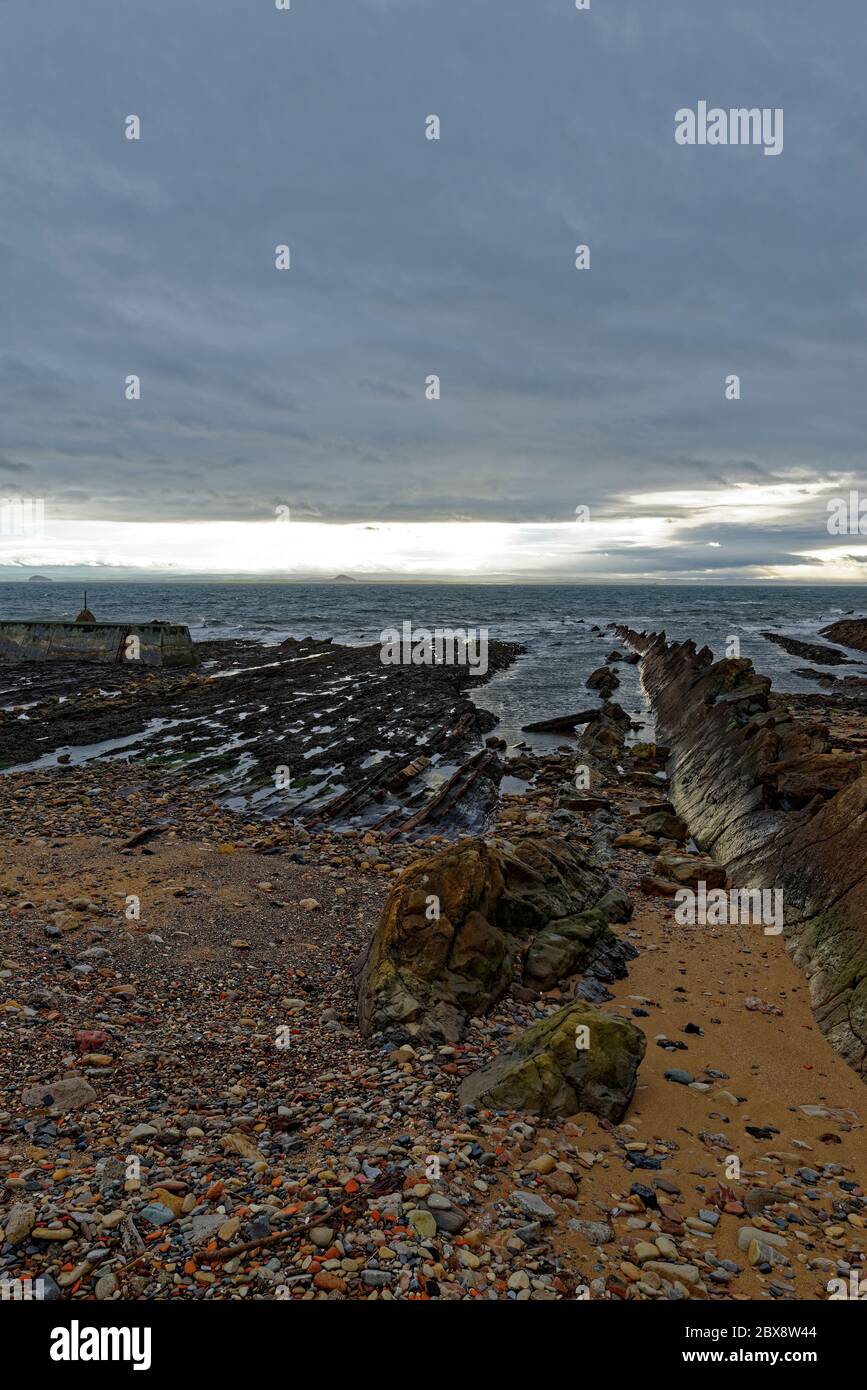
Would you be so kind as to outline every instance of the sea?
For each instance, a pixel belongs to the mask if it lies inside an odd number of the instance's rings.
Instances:
[[[607,627],[619,623],[707,645],[720,657],[733,636],[739,639],[740,651],[782,691],[821,691],[824,687],[793,672],[815,663],[789,654],[761,636],[766,630],[806,640],[817,639],[821,628],[845,615],[863,616],[866,586],[554,585],[431,584],[354,582],[308,583],[88,582],[87,603],[99,621],[145,621],[157,619],[187,624],[195,642],[239,637],[274,646],[289,636],[323,638],[349,644],[376,643],[385,629],[394,627],[487,629],[487,638],[521,643],[527,650],[511,668],[480,684],[475,703],[492,711],[501,722],[497,732],[511,743],[519,741],[523,724],[592,707],[597,697],[585,687],[586,678],[615,649],[624,650]],[[84,602],[81,584],[64,582],[0,582],[0,619],[74,618]],[[636,667],[620,666],[621,689],[613,696],[639,721],[648,711]],[[866,654],[848,651],[853,664],[829,669],[836,674],[867,675]]]

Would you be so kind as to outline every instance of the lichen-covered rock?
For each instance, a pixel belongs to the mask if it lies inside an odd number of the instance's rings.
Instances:
[[[528,934],[539,930],[550,922],[593,907],[610,886],[603,871],[589,861],[585,851],[556,838],[525,840],[516,845],[500,841],[490,842],[497,857],[504,882],[504,893],[497,907],[497,923],[507,932]]]
[[[567,841],[535,839],[517,843],[466,839],[405,870],[390,894],[361,970],[358,1000],[359,1021],[363,1034],[398,1026],[411,1033],[454,1041],[461,1037],[469,1017],[484,1012],[505,993],[512,980],[515,953],[522,942],[552,922],[587,910],[609,890],[606,876]],[[615,916],[623,905],[613,898],[610,913]]]
[[[596,910],[603,913],[609,922],[624,923],[630,920],[633,910],[631,899],[625,890],[615,885],[608,889],[595,904]]]
[[[467,1016],[482,1012],[505,992],[513,971],[507,936],[492,921],[505,890],[498,855],[482,840],[470,839],[449,848],[428,860],[406,869],[391,892],[362,969],[359,991],[359,1024],[364,1034],[398,1025],[414,1032],[455,1041],[462,1035]]]
[[[460,1089],[460,1102],[486,1109],[525,1112],[543,1117],[568,1116],[587,1111],[616,1124],[623,1119],[635,1090],[638,1069],[646,1049],[645,1035],[627,1019],[604,1013],[580,1001],[564,1007],[528,1029],[490,1065],[466,1078]],[[578,1029],[587,1028],[587,1048],[575,1045],[584,1040]]]
[[[597,910],[589,910],[551,923],[535,936],[526,957],[524,973],[524,984],[544,991],[552,988],[560,979],[579,970],[590,960],[595,948],[603,944],[606,938],[613,941],[614,937],[603,913]]]

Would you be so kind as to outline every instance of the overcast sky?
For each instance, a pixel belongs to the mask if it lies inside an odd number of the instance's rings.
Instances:
[[[281,571],[286,530],[274,538],[275,507],[289,505],[299,541],[285,569],[407,573],[842,579],[863,573],[867,544],[828,536],[826,499],[863,483],[867,412],[865,165],[867,30],[863,0],[595,0],[581,13],[571,0],[293,0],[287,13],[264,0],[4,0],[0,68],[0,298],[0,495],[45,498],[46,536],[0,536],[0,563]],[[784,108],[784,152],[773,159],[755,147],[681,147],[674,140],[676,110],[710,105]],[[576,244],[590,244],[591,269],[575,270]],[[275,245],[290,245],[291,270],[275,269]],[[741,376],[741,400],[725,400],[726,376]],[[141,117],[141,141],[123,137],[128,115]],[[141,377],[141,401],[124,399],[129,374]],[[430,529],[448,521],[499,523],[493,527]],[[425,379],[440,376],[441,400],[425,399]],[[440,141],[424,138],[430,114],[441,119]],[[576,506],[590,507],[590,529],[574,524]]]

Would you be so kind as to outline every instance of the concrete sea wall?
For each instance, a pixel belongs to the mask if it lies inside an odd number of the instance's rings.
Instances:
[[[191,667],[197,665],[198,657],[187,626],[162,623],[139,624],[81,623],[42,621],[0,621],[0,662],[33,661],[82,661],[106,664],[139,664],[172,668]]]

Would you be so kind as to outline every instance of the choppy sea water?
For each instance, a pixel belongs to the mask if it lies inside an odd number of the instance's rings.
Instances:
[[[822,627],[846,614],[862,615],[867,607],[865,586],[668,587],[655,585],[569,586],[519,586],[344,583],[321,584],[113,583],[88,584],[88,603],[98,620],[144,621],[156,618],[188,624],[194,640],[239,637],[274,645],[289,636],[331,637],[338,643],[376,642],[382,630],[409,621],[417,628],[488,628],[488,638],[521,642],[528,650],[513,667],[480,686],[477,702],[500,717],[500,733],[511,742],[518,741],[520,727],[528,722],[593,706],[597,698],[584,687],[588,676],[618,644],[610,633],[594,633],[591,628],[622,622],[640,630],[665,630],[671,638],[693,638],[722,656],[729,636],[739,637],[742,653],[781,690],[821,691],[820,684],[792,675],[794,669],[814,664],[768,642],[761,634],[766,629],[810,641]],[[74,618],[82,603],[82,586],[68,583],[0,582],[0,618]],[[635,715],[645,706],[635,667],[619,667],[622,685],[614,697]],[[828,669],[837,674],[867,674],[865,655],[850,651],[854,665]]]

